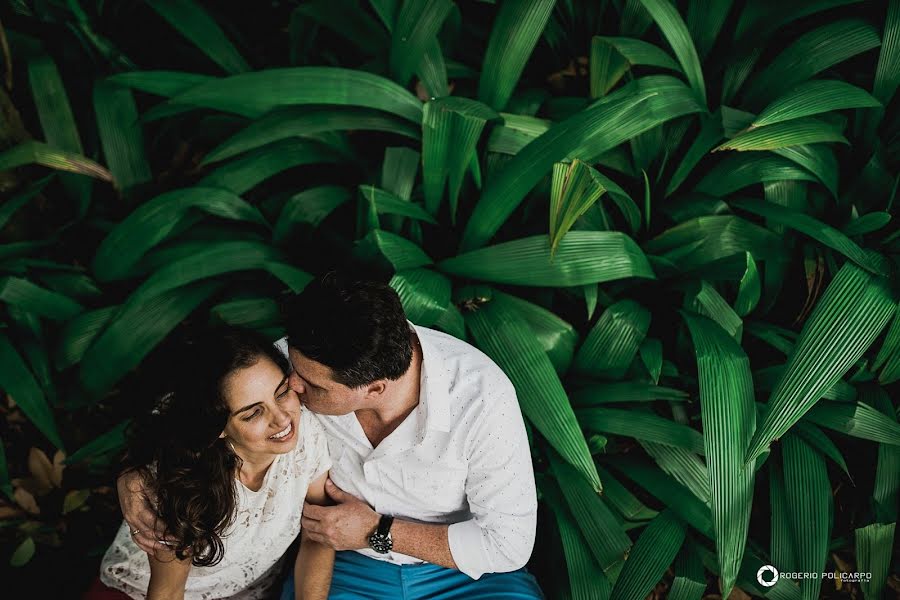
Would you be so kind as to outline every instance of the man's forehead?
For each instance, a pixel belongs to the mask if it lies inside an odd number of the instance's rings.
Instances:
[[[326,379],[331,379],[331,369],[325,365],[307,357],[295,347],[289,346],[289,355],[290,361],[295,370],[301,375],[307,374],[316,375]]]

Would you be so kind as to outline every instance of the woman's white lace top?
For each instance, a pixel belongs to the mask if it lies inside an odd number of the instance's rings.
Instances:
[[[300,531],[301,512],[309,483],[331,468],[324,430],[316,418],[305,408],[301,412],[298,443],[292,451],[277,456],[266,474],[261,488],[254,493],[236,479],[238,493],[236,518],[223,537],[224,557],[217,565],[206,567],[192,567],[186,585],[185,600],[209,600],[216,599],[247,600],[265,598],[280,571],[283,555]],[[150,570],[147,554],[132,541],[128,526],[124,521],[102,561],[100,578],[105,585],[122,591],[135,599],[145,599],[149,584]]]

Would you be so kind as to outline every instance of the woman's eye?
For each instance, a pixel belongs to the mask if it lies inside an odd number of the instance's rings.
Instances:
[[[259,409],[255,409],[249,416],[243,419],[245,421],[249,421],[257,417],[261,412]]]

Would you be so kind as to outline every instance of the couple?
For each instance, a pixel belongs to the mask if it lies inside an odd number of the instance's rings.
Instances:
[[[270,598],[373,599],[542,599],[534,579],[524,568],[534,544],[537,504],[529,444],[513,386],[499,368],[477,349],[451,336],[408,323],[397,295],[388,285],[345,281],[333,275],[312,281],[286,308],[287,338],[274,347],[250,332],[229,329],[195,350],[189,376],[161,400],[156,425],[132,453],[133,468],[119,478],[119,492],[125,520],[102,563],[101,576],[88,598]],[[277,582],[282,557],[298,534],[301,540],[295,566],[280,591]]]

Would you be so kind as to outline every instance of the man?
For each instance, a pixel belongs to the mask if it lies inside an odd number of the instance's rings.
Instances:
[[[333,468],[325,490],[336,504],[328,507],[305,505],[301,533],[335,548],[337,554],[330,596],[332,600],[363,598],[529,599],[542,597],[532,576],[523,569],[534,545],[537,503],[529,446],[513,385],[498,367],[480,351],[452,336],[408,323],[396,292],[384,284],[347,282],[331,275],[312,281],[286,310],[287,339],[278,343],[286,348],[294,370],[289,382],[307,408],[317,414],[328,435]],[[141,546],[150,552],[157,546],[152,517],[133,479],[120,478],[119,486],[123,512]]]

